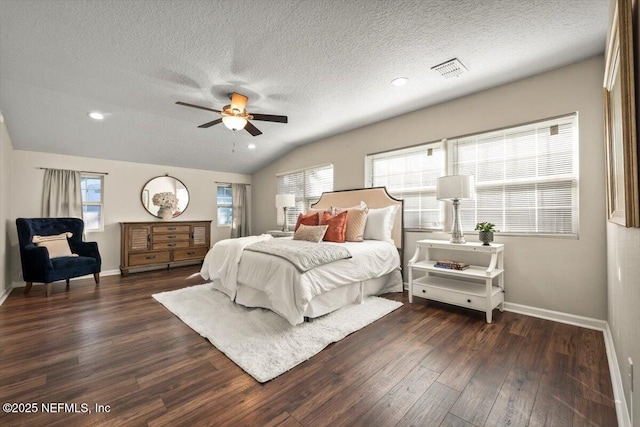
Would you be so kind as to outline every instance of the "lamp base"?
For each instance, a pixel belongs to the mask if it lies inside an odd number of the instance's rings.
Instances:
[[[450,243],[459,244],[464,244],[466,243],[462,229],[461,224],[459,209],[460,201],[459,199],[454,199],[452,200],[454,215],[454,219],[451,233],[451,238]]]
[[[283,227],[281,231],[285,232],[289,232],[290,231],[288,225],[287,211],[287,207],[283,207],[284,213],[284,222]]]

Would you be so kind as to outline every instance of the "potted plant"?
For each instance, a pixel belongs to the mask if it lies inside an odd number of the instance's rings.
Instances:
[[[479,240],[482,241],[484,246],[490,246],[490,242],[493,242],[494,236],[495,224],[488,222],[480,222],[476,224],[475,229],[477,231],[479,231]]]

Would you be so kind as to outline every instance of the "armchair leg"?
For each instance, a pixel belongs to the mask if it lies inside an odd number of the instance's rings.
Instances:
[[[94,278],[96,285],[99,285],[100,283],[100,274],[98,273],[94,273]]]
[[[66,287],[69,288],[70,283],[70,279],[66,279]]]
[[[26,295],[29,292],[32,286],[33,282],[26,282],[26,284],[24,292]]]
[[[52,289],[52,283],[46,283],[46,297],[49,297],[51,295]]]

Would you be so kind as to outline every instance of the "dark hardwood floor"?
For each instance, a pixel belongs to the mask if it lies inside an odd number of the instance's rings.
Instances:
[[[150,294],[202,283],[200,276],[188,278],[199,269],[198,265],[118,277],[103,277],[98,289],[91,279],[72,282],[69,292],[63,282],[54,284],[52,297],[44,298],[44,286],[34,286],[28,296],[16,288],[0,308],[0,402],[36,403],[37,413],[0,413],[0,425],[60,426],[113,425],[346,426],[617,426],[611,385],[602,333],[511,313],[494,311],[494,324],[485,324],[484,313],[421,300],[410,306],[405,295],[390,296],[406,303],[403,307],[337,343],[292,370],[267,383],[259,384],[225,356],[152,298]],[[65,412],[65,408],[51,403],[76,403],[78,413]],[[109,405],[109,412],[96,413],[94,404]],[[42,414],[43,404],[61,412]],[[92,414],[83,413],[82,403],[88,404]]]

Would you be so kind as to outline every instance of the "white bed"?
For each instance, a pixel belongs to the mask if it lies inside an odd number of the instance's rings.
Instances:
[[[239,304],[249,307],[262,307],[272,310],[288,320],[293,325],[301,323],[307,318],[319,317],[341,307],[358,301],[366,296],[403,291],[400,255],[402,247],[402,201],[394,199],[381,187],[375,188],[324,193],[319,201],[312,208],[320,209],[357,206],[362,200],[371,208],[381,208],[393,205],[398,206],[390,241],[366,240],[362,242],[324,243],[345,246],[353,257],[323,265],[301,273],[289,261],[267,254],[250,251],[243,251],[242,247],[258,241],[269,240],[272,236],[265,235],[239,239],[230,239],[216,243],[205,259],[201,272],[204,279],[211,279],[215,288],[225,293]]]

